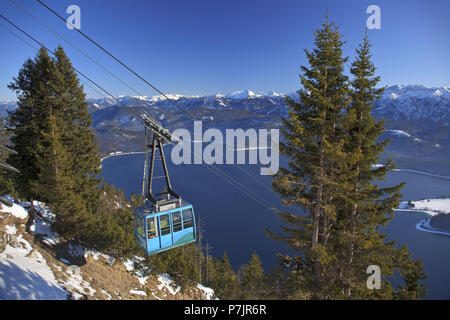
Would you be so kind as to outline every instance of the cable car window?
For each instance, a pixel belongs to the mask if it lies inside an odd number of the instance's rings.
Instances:
[[[160,216],[160,223],[161,233],[162,237],[164,235],[170,234],[170,224],[169,215],[167,214]]]
[[[148,233],[148,239],[150,239],[158,236],[157,220],[156,217],[154,217],[148,219],[147,227]]]
[[[192,209],[190,208],[183,210],[183,228],[188,228],[193,227],[193,222]]]
[[[179,211],[172,213],[173,228],[173,232],[181,231],[182,229],[181,212]]]
[[[140,236],[145,237],[144,232],[144,219],[140,216],[139,215],[135,215],[135,227],[137,232]]]

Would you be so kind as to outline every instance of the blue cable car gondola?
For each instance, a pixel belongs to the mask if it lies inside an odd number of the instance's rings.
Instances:
[[[149,255],[157,253],[196,241],[195,226],[195,219],[192,205],[184,202],[179,205],[177,204],[171,209],[165,208],[159,212],[154,210],[153,206],[144,206],[136,208],[135,213],[135,234],[138,240],[139,244]]]
[[[192,205],[182,200],[180,196],[173,191],[169,177],[163,150],[163,145],[171,142],[180,143],[179,139],[172,135],[169,131],[165,129],[158,123],[144,114],[140,115],[144,121],[145,131],[145,154],[144,175],[142,189],[142,194],[144,201],[143,206],[136,208],[134,217],[135,223],[135,235],[141,248],[149,255],[155,254],[164,251],[196,241],[196,227],[194,211]],[[164,176],[167,186],[167,191],[159,194],[160,198],[155,197],[152,193],[152,185],[156,147],[160,152],[160,157],[164,171]],[[148,148],[151,147],[151,156],[150,165],[148,169]],[[152,143],[148,145],[148,134],[149,130],[152,134]]]

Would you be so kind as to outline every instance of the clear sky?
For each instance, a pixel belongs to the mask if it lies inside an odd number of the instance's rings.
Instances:
[[[65,17],[70,17],[66,12],[68,5],[77,4],[81,10],[81,31],[90,36],[164,92],[192,95],[203,95],[232,92],[236,90],[249,89],[258,92],[273,91],[286,93],[299,89],[299,66],[307,64],[303,48],[311,49],[313,44],[313,31],[319,27],[328,7],[330,19],[339,25],[346,41],[344,53],[352,59],[356,47],[363,37],[367,18],[366,8],[371,4],[379,5],[381,11],[381,30],[369,30],[369,37],[373,44],[373,59],[382,78],[382,85],[405,84],[423,84],[429,86],[449,85],[450,61],[449,21],[450,4],[449,0],[415,1],[315,0],[309,1],[291,0],[222,0],[43,0],[46,4]],[[61,43],[74,66],[115,94],[136,94],[101,69],[7,0],[0,0],[0,12],[52,49]],[[64,23],[34,0],[14,0],[93,58],[101,63],[144,95],[157,95],[152,90],[73,30],[69,30]],[[15,94],[6,87],[27,58],[35,56],[36,52],[0,26],[0,101],[15,100]],[[87,97],[99,97],[95,91],[86,88]],[[0,19],[0,23],[12,29],[6,22]]]

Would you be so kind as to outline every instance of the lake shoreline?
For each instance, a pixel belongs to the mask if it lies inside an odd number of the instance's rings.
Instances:
[[[417,230],[427,232],[436,234],[440,234],[448,236],[450,236],[450,232],[443,231],[433,228],[430,223],[431,219],[432,218],[428,218],[421,220],[416,226],[416,228]]]
[[[116,156],[127,155],[138,154],[142,154],[146,153],[144,151],[136,152],[127,152],[115,151],[117,152],[113,152],[105,156],[100,158],[101,164],[99,168],[100,169],[102,169],[102,164],[103,160]]]
[[[281,224],[277,216],[237,191],[229,184],[218,179],[210,171],[198,166],[177,166],[168,162],[173,176],[181,177],[176,181],[178,191],[196,205],[196,216],[200,215],[206,224],[204,236],[213,249],[210,254],[220,259],[225,250],[235,271],[243,264],[247,264],[252,253],[256,251],[266,271],[277,264],[276,253],[290,254],[285,246],[267,237],[263,230],[269,226],[276,232]],[[450,206],[446,202],[424,201],[417,204],[410,212],[396,213],[391,222],[387,224],[385,231],[388,241],[396,241],[396,247],[406,246],[415,259],[422,259],[425,271],[429,276],[425,282],[427,289],[426,299],[449,299],[448,284],[450,280],[450,273],[444,272],[450,268],[450,258],[448,251],[450,242],[448,236],[422,232],[416,229],[416,224],[431,216],[420,212],[428,211],[424,208],[450,211]],[[408,182],[402,191],[402,201],[407,204],[409,200],[415,203],[414,199],[435,199],[441,197],[450,198],[450,180],[426,175],[391,171],[385,181],[380,182],[381,187],[396,185],[404,181]],[[108,155],[108,160],[103,161],[102,176],[105,181],[123,190],[127,194],[140,192],[140,184],[145,154],[131,154],[121,157],[113,157],[124,153]],[[261,188],[261,194],[275,204],[279,198]],[[242,173],[233,166],[227,166],[228,174],[239,177]],[[246,176],[243,182],[258,191],[260,186]],[[247,165],[250,172],[257,171],[256,166]],[[271,179],[265,179],[266,187],[271,187]],[[439,227],[432,220],[434,227]],[[223,196],[217,198],[218,193]],[[252,224],[249,229],[247,224]],[[228,230],[233,230],[232,235]],[[404,207],[404,210],[412,209]]]
[[[398,208],[393,210],[395,211],[393,212],[402,212],[406,213],[410,212],[413,213],[422,213],[427,215],[430,216],[426,218],[421,220],[420,222],[416,224],[416,229],[420,231],[437,234],[440,234],[450,236],[450,231],[443,231],[435,228],[431,226],[431,222],[430,224],[432,218],[440,213],[435,211],[419,209],[410,209],[412,208],[406,209]]]
[[[439,213],[431,210],[415,209],[407,208],[401,209],[403,208],[398,208],[393,211],[398,211],[420,213],[424,213],[431,216],[422,220],[416,224],[416,229],[420,231],[437,234],[440,234],[450,236],[450,231],[448,232],[433,228],[430,223],[431,218]],[[437,175],[432,173],[414,170],[402,168],[403,169],[394,169],[394,171],[401,172],[409,172],[413,173],[427,176],[431,176],[439,178],[450,179],[450,177],[446,176]],[[106,159],[116,156],[130,155],[135,154],[142,154],[146,153],[142,151],[140,152],[125,152],[117,151],[109,154],[101,158],[101,162]],[[101,164],[100,168],[101,170],[102,166]]]

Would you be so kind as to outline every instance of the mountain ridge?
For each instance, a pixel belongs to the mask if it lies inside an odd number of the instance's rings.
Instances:
[[[93,128],[99,148],[100,154],[104,156],[114,151],[142,151],[143,127],[139,114],[146,113],[169,129],[185,128],[191,130],[193,126],[193,119],[203,121],[205,127],[212,127],[222,130],[229,128],[255,129],[266,128],[279,128],[282,123],[281,119],[287,116],[287,107],[284,94],[273,92],[263,94],[248,90],[242,90],[227,94],[219,94],[204,96],[188,96],[177,94],[168,95],[184,110],[181,111],[163,96],[136,96],[124,95],[116,96],[120,103],[111,98],[88,99],[89,110],[92,115]],[[389,138],[393,140],[383,155],[395,158],[424,158],[442,161],[450,160],[450,86],[430,87],[420,85],[397,85],[387,87],[383,96],[374,102],[373,118],[385,121],[386,130],[381,139]],[[7,117],[7,110],[14,110],[15,106],[11,103],[0,105],[0,116]],[[286,95],[298,100],[297,93],[290,93]]]
[[[408,85],[395,85],[387,87],[383,95],[375,101],[373,113],[389,118],[400,120],[416,120],[425,119],[435,121],[450,121],[450,86],[432,87],[414,84]],[[286,114],[287,110],[285,96],[297,99],[297,92],[284,94],[271,91],[264,93],[247,90],[239,90],[228,94],[198,95],[166,94],[171,100],[176,101],[182,108],[187,110],[199,107],[204,107],[217,110],[234,108],[248,110],[260,114],[281,116]],[[177,108],[162,95],[149,96],[118,95],[114,97],[121,103],[110,97],[104,98],[88,98],[90,113],[117,105],[122,105],[130,107],[153,107],[167,109]],[[12,111],[17,103],[13,101],[0,102],[0,116],[7,116],[6,110]],[[255,106],[256,102],[263,106]]]

